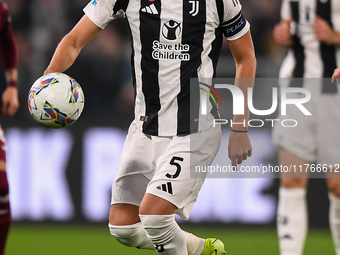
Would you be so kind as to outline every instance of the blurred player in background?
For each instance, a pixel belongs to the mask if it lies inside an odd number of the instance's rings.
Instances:
[[[340,104],[338,84],[331,84],[331,79],[334,69],[340,65],[340,0],[283,0],[281,11],[281,22],[275,26],[273,33],[276,42],[289,46],[287,54],[284,60],[279,74],[279,78],[293,78],[288,86],[304,87],[311,92],[311,100],[304,106],[311,111],[312,116],[305,116],[297,109],[287,110],[287,114],[284,118],[298,120],[298,125],[293,128],[287,128],[277,125],[273,131],[273,139],[279,150],[279,164],[287,166],[304,166],[303,173],[306,166],[312,163],[325,164],[329,168],[339,163],[340,148],[339,135],[340,115],[339,110]],[[304,243],[308,227],[308,216],[306,200],[306,190],[308,182],[308,174],[297,176],[281,173],[278,210],[277,226],[281,255],[302,255]],[[329,220],[336,251],[336,254],[340,255],[340,178],[326,178],[329,191],[330,207]],[[297,78],[319,78],[317,79],[299,79]]]
[[[111,233],[118,241],[127,246],[154,250],[163,255],[220,255],[225,253],[223,243],[217,239],[202,239],[183,231],[175,222],[175,213],[188,220],[193,205],[204,182],[204,178],[190,176],[190,165],[210,165],[218,150],[221,138],[221,127],[213,127],[212,122],[205,126],[198,125],[197,118],[194,127],[190,124],[190,78],[213,78],[222,43],[223,33],[227,39],[236,63],[236,78],[254,78],[256,66],[255,54],[248,24],[241,11],[241,6],[238,0],[203,1],[199,0],[188,1],[176,0],[149,1],[107,0],[92,0],[84,10],[85,14],[75,27],[60,43],[45,73],[63,72],[72,65],[83,47],[89,42],[112,20],[122,17],[127,17],[131,29],[133,50],[132,60],[135,95],[135,119],[130,126],[122,154],[119,170],[113,183],[109,229]],[[229,141],[229,155],[234,166],[241,162],[251,155],[251,144],[247,133],[248,127],[233,127]],[[248,123],[249,114],[235,116],[234,121]],[[240,82],[236,84],[244,91],[253,84],[253,80],[246,83]]]
[[[335,68],[332,78],[332,82],[338,81],[336,82],[340,84],[340,67],[336,69]]]
[[[18,73],[18,53],[13,33],[7,5],[0,1],[0,56],[3,68],[5,72],[5,76],[7,83],[7,87],[2,95],[2,102],[1,115],[14,116],[19,107],[17,81]],[[4,255],[5,245],[10,225],[11,219],[9,197],[9,188],[6,171],[6,149],[4,133],[0,125],[0,255]]]

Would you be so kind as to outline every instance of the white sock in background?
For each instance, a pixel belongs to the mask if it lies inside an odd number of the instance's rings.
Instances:
[[[282,255],[302,255],[303,251],[304,244],[307,232],[308,224],[307,206],[306,197],[306,190],[301,188],[279,188],[279,198],[277,214],[277,230],[279,239],[280,253]]]
[[[340,255],[340,198],[335,196],[331,193],[329,193],[330,206],[329,217],[330,227],[335,247],[336,255]]]

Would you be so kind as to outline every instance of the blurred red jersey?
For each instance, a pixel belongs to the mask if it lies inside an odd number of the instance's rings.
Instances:
[[[18,53],[14,38],[14,36],[12,28],[11,19],[9,14],[7,5],[5,3],[1,2],[0,3],[0,56],[1,60],[4,70],[8,70],[10,69],[17,68],[18,64]]]

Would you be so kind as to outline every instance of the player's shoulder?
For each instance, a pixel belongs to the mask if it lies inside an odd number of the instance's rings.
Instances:
[[[218,1],[222,1],[223,5],[224,18],[223,21],[226,21],[232,19],[240,13],[242,9],[242,6],[240,0],[220,0]]]
[[[241,11],[242,7],[240,0],[219,0],[223,2],[224,9],[224,13],[239,13],[237,12]]]
[[[7,16],[8,14],[8,8],[7,4],[1,1],[0,2],[0,14],[2,18],[4,14],[5,15]]]
[[[0,10],[4,11],[8,11],[8,7],[6,3],[1,1],[0,2]]]
[[[241,6],[241,4],[240,0],[219,0],[223,2],[225,6],[232,7],[234,8],[238,6]]]

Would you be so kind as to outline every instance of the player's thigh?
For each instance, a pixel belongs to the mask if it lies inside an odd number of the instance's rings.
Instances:
[[[281,187],[290,188],[306,188],[308,183],[308,172],[306,172],[307,166],[310,165],[310,162],[299,157],[285,149],[279,146],[278,151],[279,161],[279,165],[286,166],[291,169],[297,169],[297,171],[287,172],[283,172],[279,175],[281,175],[280,185]],[[292,166],[294,167],[289,167]]]
[[[317,162],[317,141],[316,132],[317,134],[315,119],[304,115],[300,110],[296,109],[295,105],[287,105],[286,109],[287,113],[278,117],[281,119],[275,123],[272,134],[273,142],[279,149],[279,164],[290,167],[292,163]],[[315,116],[315,108],[317,107],[317,103],[315,100],[311,100],[303,105]],[[282,122],[287,119],[291,119],[296,121],[297,125],[293,127],[289,127],[282,125]],[[291,98],[301,98],[301,93],[292,93]]]
[[[340,178],[328,178],[326,179],[329,192],[336,196],[336,197],[340,197]]]
[[[148,184],[153,175],[153,169],[150,168],[153,156],[153,151],[151,141],[149,137],[142,133],[134,123],[132,123],[129,130],[124,146],[118,171],[112,185],[112,193],[111,204],[124,204],[133,205],[139,207],[146,190]]]
[[[339,158],[340,152],[340,140],[337,138],[340,137],[340,115],[339,111],[340,103],[340,93],[334,94],[321,94],[319,102],[317,124],[317,140],[318,158],[317,163],[324,167],[328,166],[330,168],[334,169],[338,168],[340,162]],[[340,173],[334,172],[333,170],[332,178],[340,178]]]
[[[178,209],[177,213],[184,219],[188,218],[193,205],[204,182],[205,176],[199,176],[194,172],[197,165],[204,166],[210,165],[216,155],[220,145],[221,139],[221,131],[220,126],[185,136],[174,136],[164,152],[156,160],[155,166],[156,170],[154,176],[148,185],[147,192],[163,199],[174,205]],[[152,207],[151,203],[149,206]]]
[[[170,202],[158,196],[148,193],[146,193],[142,201],[141,205],[139,209],[139,214],[144,215],[166,215],[175,214],[177,210],[176,206]]]

